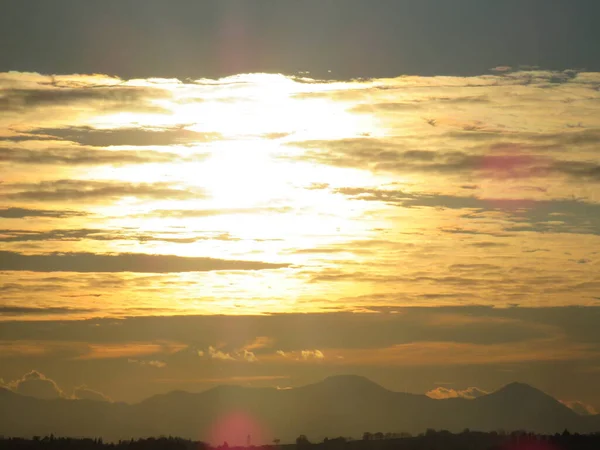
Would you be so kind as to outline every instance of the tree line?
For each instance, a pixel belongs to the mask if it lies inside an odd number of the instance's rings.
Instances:
[[[364,432],[361,439],[354,439],[347,437],[326,438],[314,442],[305,435],[299,435],[294,444],[279,444],[280,439],[273,439],[273,445],[238,447],[231,447],[225,442],[217,446],[212,446],[204,442],[174,437],[167,437],[121,440],[117,442],[104,442],[102,438],[70,438],[50,436],[27,438],[5,438],[0,435],[0,449],[5,450],[236,450],[410,450],[519,450],[523,449],[550,450],[600,450],[600,432],[586,435],[566,431],[552,435],[544,435],[531,433],[524,431],[516,431],[509,433],[501,431],[481,432],[466,430],[460,433],[454,433],[444,430],[438,431],[431,429],[416,436],[405,433]]]

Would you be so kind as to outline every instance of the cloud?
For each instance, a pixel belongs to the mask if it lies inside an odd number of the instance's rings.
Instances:
[[[423,149],[417,147],[417,136],[388,138],[360,137],[331,140],[313,140],[288,142],[287,145],[304,149],[304,152],[282,158],[314,162],[334,167],[349,168],[406,175],[417,173],[455,177],[468,175],[483,180],[538,179],[543,180],[555,175],[566,177],[573,182],[600,182],[600,166],[591,155],[586,162],[575,153],[575,159],[555,159],[554,154],[566,158],[572,154],[565,149],[576,146],[584,147],[596,143],[600,138],[600,128],[548,133],[516,132],[504,134],[498,131],[482,130],[473,125],[465,125],[462,132],[452,131],[445,133],[448,143],[460,139],[479,141],[483,138],[490,140],[489,144],[458,150],[442,141],[443,136],[436,139],[426,136],[421,139]],[[369,108],[368,104],[360,108]],[[465,147],[463,143],[459,148]]]
[[[44,128],[30,131],[30,136],[34,139],[38,136],[45,136],[77,143],[81,145],[97,147],[120,146],[160,146],[183,145],[192,145],[202,142],[207,142],[222,139],[220,133],[210,132],[195,132],[181,126],[172,128],[143,128],[96,129],[91,127]]]
[[[321,351],[317,349],[313,350],[302,350],[300,353],[302,359],[305,360],[322,360],[326,357],[325,356],[322,351]]]
[[[162,362],[157,360],[149,361],[142,361],[134,359],[133,357],[160,354],[173,354],[185,349],[189,346],[178,342],[126,342],[118,344],[89,344],[84,347],[84,352],[73,359],[78,360],[92,360],[111,359],[128,358],[128,362],[141,364],[159,368],[164,367]]]
[[[180,189],[171,184],[162,182],[154,183],[131,183],[111,181],[73,180],[62,179],[64,180],[44,181],[36,183],[21,183],[0,185],[0,189],[4,191],[0,198],[45,202],[64,201],[81,201],[108,200],[123,197],[133,197],[150,199],[171,200],[197,199],[205,196],[204,192],[196,188]]]
[[[258,359],[254,352],[250,351],[246,349],[241,349],[229,352],[224,351],[214,346],[209,346],[207,352],[201,350],[197,352],[198,356],[202,357],[206,356],[212,359],[220,360],[225,361],[243,361],[251,363],[257,362]]]
[[[255,350],[259,349],[270,348],[274,342],[274,339],[270,337],[266,336],[257,336],[253,341],[248,344],[244,346],[244,350]]]
[[[470,387],[466,389],[462,390],[454,390],[456,389],[441,387],[431,390],[426,393],[427,396],[434,399],[462,398],[469,399],[473,399],[489,394],[489,392],[483,390],[476,387]]]
[[[326,359],[324,354],[321,350],[316,349],[312,350],[299,350],[301,351],[292,350],[288,351],[278,350],[273,354],[278,358],[285,358],[287,359],[292,358],[297,361],[320,361]]]
[[[80,217],[88,215],[86,212],[66,210],[45,210],[13,207],[9,208],[0,209],[0,218],[14,219],[18,219],[31,217],[50,218],[65,218]]]
[[[225,360],[229,360],[234,361],[235,359],[233,356],[228,353],[223,352],[212,346],[209,346],[208,350],[208,354],[212,359]]]
[[[556,161],[548,156],[518,152],[510,146],[504,146],[502,152],[478,153],[468,153],[463,151],[425,150],[405,149],[405,144],[399,141],[370,138],[351,138],[334,141],[310,141],[289,143],[289,145],[309,149],[294,159],[307,160],[338,167],[365,169],[403,174],[421,173],[440,174],[449,176],[467,174],[484,179],[506,179],[544,177],[553,172],[578,177],[575,171],[559,170],[565,163],[568,167],[569,162]],[[580,170],[595,170],[585,167]]]
[[[61,389],[57,383],[40,372],[35,370],[31,370],[20,378],[4,385],[7,388],[19,394],[42,399],[49,400],[61,398],[79,400],[89,400],[107,402],[112,402],[112,400],[103,394],[84,385],[75,387],[72,395],[68,395]],[[0,385],[4,384],[0,380]]]
[[[25,89],[21,88],[3,89],[0,99],[0,110],[7,112],[25,113],[40,108],[71,107],[78,104],[88,107],[92,105],[105,111],[165,112],[162,108],[150,103],[150,100],[169,97],[168,91],[151,87],[127,86],[65,87],[55,87],[33,88]]]
[[[587,234],[600,235],[600,204],[576,199],[539,200],[523,198],[482,198],[474,196],[463,196],[406,192],[401,190],[392,190],[373,188],[347,187],[333,189],[335,193],[341,194],[355,200],[380,202],[384,204],[408,208],[443,208],[457,210],[469,210],[479,213],[499,211],[509,215],[515,221],[515,225],[506,225],[503,230],[508,233],[537,231],[543,232]],[[556,220],[556,215],[560,215],[560,220]]]
[[[151,151],[117,150],[102,150],[91,148],[74,148],[33,150],[16,148],[4,148],[0,147],[0,162],[27,165],[70,165],[74,166],[81,165],[121,165],[136,164],[159,163],[172,163],[184,160],[174,153]]]
[[[202,349],[201,357],[210,360],[212,354],[238,364],[246,364],[242,345],[254,341],[257,329],[277,340],[277,349],[253,352],[259,361],[255,365],[312,363],[320,361],[336,366],[387,367],[463,366],[471,364],[501,364],[512,363],[533,364],[545,361],[597,361],[600,356],[600,329],[596,326],[600,307],[553,308],[489,307],[485,306],[378,308],[372,307],[371,313],[286,314],[266,316],[217,316],[131,317],[117,322],[113,319],[99,319],[82,321],[8,322],[0,323],[0,333],[15,340],[0,342],[0,358],[42,358],[71,360],[126,359],[167,361],[175,370],[180,358],[198,358],[191,349]],[[228,346],[208,345],[212,342],[221,342],[227,336]]]
[[[56,229],[44,231],[23,230],[15,229],[0,229],[0,242],[39,242],[62,241],[77,241],[84,240],[105,241],[134,240],[140,242],[149,242],[153,241],[188,244],[204,240],[236,240],[226,235],[194,235],[192,236],[175,231],[158,232],[148,231],[141,233],[133,230],[123,229],[116,231],[112,230],[92,229]]]
[[[73,399],[82,400],[88,400],[102,402],[112,402],[112,399],[103,394],[84,385],[80,386],[74,388],[72,397]]]
[[[512,71],[512,67],[510,66],[497,66],[491,69],[489,69],[493,72],[498,72],[503,73]]]
[[[167,365],[167,363],[163,361],[157,360],[144,360],[132,359],[128,359],[129,363],[152,367],[157,368],[165,368]]]
[[[258,375],[254,376],[230,376],[215,378],[163,378],[155,379],[156,382],[165,383],[195,383],[226,384],[243,382],[270,381],[289,379],[291,376],[281,375]]]
[[[7,251],[0,251],[0,270],[11,271],[56,272],[127,272],[150,273],[172,273],[235,270],[252,270],[275,269],[286,267],[289,265],[254,261],[243,261],[196,257],[184,257],[172,255],[156,255],[132,253],[108,254],[82,253],[54,253],[30,255]]]
[[[337,355],[345,357],[340,361],[333,361],[337,364],[352,366],[359,364],[384,367],[395,366],[409,366],[413,367],[422,366],[456,366],[479,365],[540,362],[577,361],[600,358],[600,348],[593,344],[568,341],[560,337],[553,339],[541,339],[499,344],[492,344],[456,343],[448,341],[441,342],[418,342],[395,345],[386,348],[374,349],[336,350]]]
[[[244,349],[243,352],[243,359],[248,362],[254,362],[258,361],[258,360],[254,353],[250,351]]]
[[[561,403],[562,403],[578,414],[584,416],[589,416],[599,414],[594,407],[590,405],[580,401],[562,401],[561,399]]]
[[[378,103],[360,104],[350,109],[352,112],[361,113],[391,112],[392,113],[406,111],[412,112],[420,109],[424,106],[418,102],[387,102],[383,103]]]
[[[154,210],[144,216],[148,217],[179,218],[197,218],[218,216],[227,215],[243,215],[260,214],[281,213],[285,213],[293,211],[293,208],[289,206],[283,206],[279,207],[267,207],[245,208],[230,208],[208,209],[168,210]]]
[[[63,335],[61,339],[53,340],[41,339],[0,340],[0,358],[6,358],[40,356],[51,356],[71,361],[110,360],[124,358],[133,359],[155,355],[172,355],[188,348],[188,344],[183,343],[172,340],[152,340],[146,335],[147,341],[139,340],[133,341],[121,338],[116,344],[113,340],[104,340],[104,342],[90,342],[89,335],[87,341],[70,339],[65,339]],[[111,331],[115,332],[114,325]]]
[[[12,382],[8,385],[13,391],[19,394],[44,399],[53,399],[67,397],[59,387],[55,381],[47,377],[43,374],[35,370],[32,370],[19,379]]]
[[[557,173],[567,175],[575,179],[591,182],[600,182],[600,164],[589,161],[557,161],[551,166],[551,170]],[[597,139],[600,141],[600,134]]]
[[[98,310],[93,308],[49,307],[36,307],[14,306],[0,306],[0,316],[21,316],[38,315],[42,316],[49,315],[59,315],[82,314],[92,313]],[[14,290],[29,292],[38,292],[41,290],[61,290],[61,286],[43,286],[43,289],[27,288],[29,286],[17,285],[17,289]],[[0,285],[0,293],[12,292],[11,285]]]

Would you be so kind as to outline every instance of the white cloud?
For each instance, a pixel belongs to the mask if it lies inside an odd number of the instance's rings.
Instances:
[[[276,351],[276,354],[285,358],[285,357],[289,356],[284,352],[285,351],[280,350]]]
[[[304,360],[321,360],[325,358],[325,355],[320,350],[316,349],[314,350],[302,350],[301,353],[301,358]]]
[[[157,360],[146,360],[128,359],[128,362],[134,364],[138,364],[144,366],[148,366],[158,368],[163,368],[167,366],[167,363],[163,361]]]
[[[91,389],[84,385],[75,388],[73,392],[72,399],[87,400],[107,402],[112,402],[112,399],[101,393],[92,389]]]
[[[461,398],[470,399],[474,399],[488,394],[488,392],[483,390],[476,387],[470,387],[463,390],[457,390],[450,388],[441,387],[437,387],[437,388],[427,392],[426,395],[431,398],[436,399]]]
[[[54,380],[48,378],[43,374],[35,370],[33,370],[24,375],[21,379],[15,380],[7,385],[10,389],[17,393],[28,396],[44,399],[53,399],[67,397]]]
[[[61,398],[77,400],[85,399],[97,401],[112,402],[112,399],[103,394],[84,385],[79,386],[74,388],[72,395],[67,395],[63,389],[53,380],[36,370],[31,370],[19,379],[6,383],[0,378],[0,386],[19,394],[42,399],[54,399]]]
[[[590,405],[580,401],[561,401],[564,405],[568,407],[575,412],[580,415],[586,416],[598,414],[598,413],[594,407]]]
[[[254,362],[258,361],[258,360],[254,353],[250,351],[244,350],[243,353],[243,358],[248,362]]]
[[[224,352],[221,351],[212,346],[209,346],[208,351],[209,356],[213,359],[226,360],[235,360],[235,358],[228,353]]]
[[[220,350],[214,346],[209,346],[207,352],[200,350],[197,353],[199,357],[209,356],[212,359],[227,361],[244,361],[252,363],[258,361],[258,359],[254,352],[250,351],[246,348],[239,349],[232,352],[231,353]]]

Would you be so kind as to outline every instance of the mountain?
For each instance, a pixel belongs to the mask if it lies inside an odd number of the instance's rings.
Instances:
[[[317,441],[325,437],[350,436],[359,439],[364,431],[401,432],[419,433],[431,428],[459,432],[466,428],[484,431],[521,429],[542,433],[562,432],[566,428],[573,432],[583,433],[600,431],[600,416],[580,416],[554,398],[526,384],[512,383],[490,394],[471,400],[460,398],[435,400],[426,396],[390,391],[363,377],[347,375],[328,378],[321,382],[293,389],[251,388],[236,386],[219,386],[201,393],[173,392],[152,397],[136,404],[115,403],[65,399],[43,400],[25,396],[3,389],[0,393],[0,435],[26,437],[53,433],[62,436],[101,436],[109,440],[165,435],[170,435],[218,443],[227,440],[231,445],[245,443],[249,434],[254,444],[271,442],[275,437],[290,443],[301,433]]]

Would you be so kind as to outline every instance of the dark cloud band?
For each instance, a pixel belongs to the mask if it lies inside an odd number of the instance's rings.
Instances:
[[[125,253],[119,254],[69,253],[56,253],[29,255],[15,252],[3,251],[0,254],[0,270],[9,271],[56,272],[125,272],[150,273],[167,273],[188,272],[250,270],[277,269],[287,267],[289,264],[276,264],[267,262],[230,260],[196,257],[183,257],[172,255],[156,255]]]

